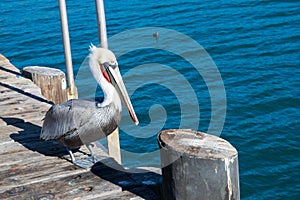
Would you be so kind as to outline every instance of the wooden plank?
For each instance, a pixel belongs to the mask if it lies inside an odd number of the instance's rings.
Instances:
[[[73,199],[83,197],[86,199],[86,196],[100,196],[97,194],[108,193],[106,192],[113,193],[120,192],[122,191],[121,187],[117,186],[98,177],[95,177],[92,173],[88,172],[74,174],[70,176],[62,176],[55,180],[57,181],[42,181],[26,185],[18,186],[4,192],[0,195],[5,198],[10,197],[21,197],[21,199],[39,199],[42,197],[52,197],[49,199]]]
[[[17,165],[26,165],[30,163],[35,162],[40,159],[42,155],[37,152],[29,151],[20,151],[18,152],[11,153],[9,154],[5,154],[1,155],[0,160],[0,172],[3,171],[7,170],[9,168],[14,167]],[[27,157],[31,159],[23,159]]]

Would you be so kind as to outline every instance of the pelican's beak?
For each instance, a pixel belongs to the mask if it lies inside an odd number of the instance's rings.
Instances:
[[[133,121],[137,126],[139,123],[138,119],[134,110],[131,102],[126,89],[120,73],[117,63],[116,63],[113,65],[108,63],[104,63],[104,66],[106,70],[112,84],[113,84],[121,98],[125,105]]]

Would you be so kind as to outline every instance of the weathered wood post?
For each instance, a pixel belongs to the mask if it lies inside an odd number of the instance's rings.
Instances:
[[[54,102],[55,104],[62,103],[68,100],[66,85],[66,80],[64,72],[58,69],[36,66],[30,66],[23,68],[23,73],[22,71],[23,76],[32,80],[41,90],[42,95],[48,100]]]
[[[98,31],[98,37],[102,48],[108,48],[107,34],[106,27],[106,22],[105,15],[104,4],[103,0],[95,0],[97,17]],[[119,132],[117,127],[114,131],[114,132],[107,136],[108,150],[108,154],[112,157],[120,164],[121,164],[121,153],[120,149]]]
[[[167,130],[163,131],[159,134],[158,139],[161,150],[161,159],[163,182],[162,191],[164,199],[184,199],[191,200],[195,199],[214,200],[236,200],[240,199],[239,184],[238,159],[238,154],[235,148],[228,142],[218,137],[200,132],[183,129],[176,129],[172,130]]]

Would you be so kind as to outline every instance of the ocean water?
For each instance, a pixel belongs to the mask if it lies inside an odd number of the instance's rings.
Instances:
[[[217,135],[229,141],[239,151],[240,186],[242,199],[300,199],[300,151],[299,116],[300,106],[299,102],[300,70],[300,2],[295,0],[235,1],[181,1],[177,0],[155,1],[140,1],[105,1],[107,28],[110,48],[117,53],[119,65],[126,85],[131,94],[131,99],[141,123],[139,127],[132,126],[125,111],[120,133],[123,161],[127,166],[150,165],[159,164],[159,158],[149,157],[149,152],[157,152],[156,136],[160,129],[188,127]],[[30,0],[16,1],[6,0],[0,3],[0,53],[6,56],[16,66],[21,69],[26,66],[37,65],[58,68],[64,70],[64,58],[60,27],[58,2],[47,0]],[[97,27],[94,1],[69,1],[67,3],[73,63],[81,98],[96,94],[101,95],[101,91],[91,79],[85,60],[90,43],[98,45]],[[214,118],[221,128],[216,128],[216,123],[210,128],[211,122]],[[156,31],[159,35],[158,40],[151,36]],[[198,110],[201,115],[195,117],[193,112]],[[181,113],[183,107],[192,112]],[[199,74],[197,70],[198,65],[203,72]],[[195,48],[195,43],[202,45]],[[185,122],[181,124],[183,117]]]

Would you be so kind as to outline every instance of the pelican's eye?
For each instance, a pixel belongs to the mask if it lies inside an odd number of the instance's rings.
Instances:
[[[103,67],[104,66],[107,71],[109,67],[110,68],[114,69],[118,67],[118,65],[117,61],[110,61],[103,63]]]
[[[114,70],[118,65],[117,61],[109,61],[108,63],[109,67],[113,68]]]

